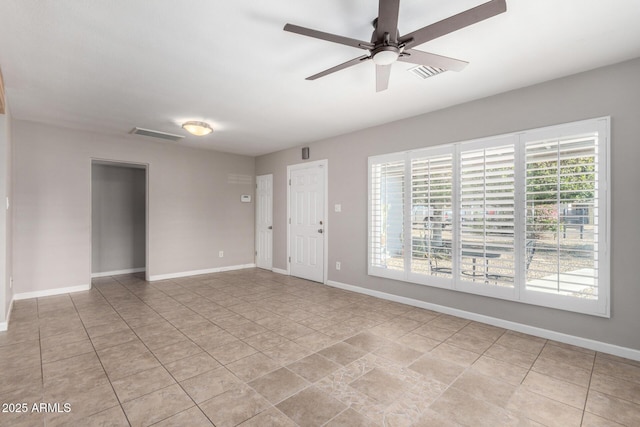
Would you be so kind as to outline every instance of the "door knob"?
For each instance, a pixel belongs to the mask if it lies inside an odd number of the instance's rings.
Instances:
[[[323,229],[318,229],[318,233],[322,233],[321,234],[323,233]]]
[[[268,229],[271,230],[274,228],[272,226],[268,226]]]

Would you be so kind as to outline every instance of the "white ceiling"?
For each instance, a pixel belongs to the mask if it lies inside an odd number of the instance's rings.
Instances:
[[[249,155],[259,155],[418,114],[640,56],[640,0],[508,0],[506,13],[417,47],[422,50],[469,61],[470,65],[460,73],[448,72],[423,81],[407,71],[411,64],[394,63],[388,91],[375,93],[374,66],[370,61],[315,81],[305,81],[305,77],[360,55],[363,51],[282,31],[286,22],[369,41],[378,6],[376,0],[225,0],[4,0],[0,2],[0,64],[4,77],[8,101],[13,117],[103,133],[125,135],[135,126],[186,135],[179,124],[187,120],[205,120],[215,127],[214,133],[205,137],[188,136],[178,143]],[[399,31],[404,34],[475,6],[488,0],[401,0]]]

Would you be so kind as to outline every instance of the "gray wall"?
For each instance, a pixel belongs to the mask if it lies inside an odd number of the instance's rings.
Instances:
[[[640,184],[640,144],[638,140],[640,133],[640,58],[623,63],[513,91],[442,110],[310,144],[311,154],[309,161],[328,159],[329,183],[328,193],[329,207],[328,229],[329,253],[329,280],[408,297],[441,305],[635,349],[640,349],[640,335],[637,328],[640,323],[640,285],[638,263],[640,252],[640,223],[637,219],[640,206],[637,188]],[[612,237],[611,318],[607,319],[390,280],[367,275],[367,156],[478,138],[607,115],[612,117],[611,169],[612,173]],[[301,163],[299,147],[256,158],[256,175],[274,173],[274,268],[286,269],[286,165]],[[337,203],[342,204],[342,213],[335,213],[332,206]],[[341,271],[335,271],[335,261],[341,261]]]
[[[254,263],[254,203],[240,203],[241,194],[254,194],[254,158],[186,147],[137,136],[110,136],[17,120],[13,123],[14,161],[14,288],[16,293],[22,293],[90,284],[91,268],[91,159],[148,164],[149,230],[149,258],[146,273],[154,276]],[[224,250],[224,258],[217,257],[220,250]],[[238,174],[248,179],[237,179]]]
[[[110,272],[145,268],[146,214],[146,173],[145,169],[94,163],[92,167],[92,186],[91,190],[92,198],[91,224],[92,232],[92,273],[106,273]]]
[[[12,201],[12,148],[11,125],[11,116],[7,107],[5,115],[0,114],[0,322],[6,322],[10,304],[13,297],[13,290],[10,286],[10,279],[12,275]],[[6,197],[10,202],[10,208],[6,209]]]

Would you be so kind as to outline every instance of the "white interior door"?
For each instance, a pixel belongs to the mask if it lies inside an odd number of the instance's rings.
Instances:
[[[291,167],[289,176],[290,180],[289,206],[290,218],[289,244],[290,254],[290,275],[324,283],[325,233],[325,177],[326,169],[323,163],[317,164],[307,164]]]
[[[257,189],[256,194],[256,267],[272,270],[273,264],[272,256],[273,238],[272,240],[273,232],[272,228],[273,224],[272,216],[273,210],[273,174],[256,176]]]

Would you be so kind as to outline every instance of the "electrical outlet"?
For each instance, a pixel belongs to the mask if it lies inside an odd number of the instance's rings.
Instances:
[[[224,255],[224,251],[219,251],[219,256],[221,259]]]
[[[340,270],[341,268],[341,262],[337,261],[336,264],[336,270]]]

